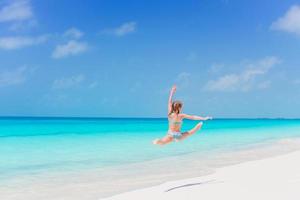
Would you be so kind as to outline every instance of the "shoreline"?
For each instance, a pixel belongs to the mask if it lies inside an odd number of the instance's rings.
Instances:
[[[0,197],[8,200],[29,199],[33,200],[44,199],[56,199],[60,197],[64,199],[80,200],[85,199],[97,199],[106,198],[114,200],[115,195],[121,195],[134,190],[142,190],[152,187],[157,187],[162,185],[180,180],[192,179],[196,177],[200,178],[212,175],[221,168],[226,168],[249,162],[254,162],[269,158],[276,157],[300,150],[300,138],[288,138],[266,143],[258,143],[243,149],[236,149],[232,152],[225,152],[217,151],[213,154],[205,154],[194,153],[186,155],[182,155],[170,158],[149,161],[142,163],[135,163],[124,166],[112,168],[109,171],[102,169],[77,173],[63,174],[52,174],[44,176],[39,176],[37,181],[33,179],[28,182],[26,178],[20,181],[16,180],[17,185],[11,185],[5,188],[0,189]]]
[[[248,161],[216,169],[216,172],[208,175],[195,177],[193,178],[170,181],[151,187],[135,190],[105,198],[100,198],[100,200],[152,199],[161,200],[171,199],[175,200],[184,199],[197,200],[201,197],[207,200],[228,199],[234,200],[247,199],[264,199],[283,200],[281,199],[295,200],[299,198],[300,194],[299,186],[300,184],[300,150],[256,160]]]

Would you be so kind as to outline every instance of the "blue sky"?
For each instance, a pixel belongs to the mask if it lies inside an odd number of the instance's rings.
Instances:
[[[191,114],[208,115],[216,117],[284,117],[299,118],[300,96],[300,2],[289,0],[284,1],[258,0],[244,1],[222,0],[151,1],[131,0],[68,1],[64,0],[39,1],[35,0],[1,0],[0,5],[0,116],[73,116],[110,117],[162,117],[166,116],[168,92],[173,83],[177,84],[178,88],[175,98],[184,101],[184,111]]]

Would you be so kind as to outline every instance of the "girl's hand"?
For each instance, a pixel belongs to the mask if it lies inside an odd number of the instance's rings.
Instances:
[[[212,120],[212,117],[205,117],[205,120]]]
[[[173,93],[175,92],[177,88],[176,85],[174,85],[171,90],[172,94]]]

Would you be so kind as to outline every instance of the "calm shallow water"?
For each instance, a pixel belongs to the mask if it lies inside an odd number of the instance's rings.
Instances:
[[[228,119],[224,120],[220,119],[204,122],[203,129],[195,135],[180,143],[173,143],[162,148],[152,145],[151,141],[155,138],[164,136],[168,125],[166,119],[122,119],[90,118],[0,118],[0,187],[8,185],[10,190],[14,187],[26,183],[35,184],[37,180],[44,180],[48,183],[55,179],[55,185],[64,185],[64,181],[57,178],[67,174],[82,178],[72,181],[87,183],[91,188],[91,192],[104,182],[111,181],[110,194],[113,194],[114,183],[121,178],[124,182],[136,174],[142,178],[152,172],[166,174],[164,169],[171,165],[174,172],[178,171],[183,164],[193,160],[196,154],[199,162],[205,160],[205,156],[214,155],[224,152],[237,152],[254,146],[258,144],[278,141],[288,138],[298,138],[300,134],[300,120],[266,119]],[[192,121],[184,121],[183,130],[188,130],[198,122]],[[200,163],[191,162],[190,168],[197,167]],[[214,161],[214,165],[220,165],[222,159],[218,158],[218,164]],[[132,170],[135,165],[138,171]],[[166,177],[160,180],[168,180]],[[158,179],[152,182],[156,183]]]

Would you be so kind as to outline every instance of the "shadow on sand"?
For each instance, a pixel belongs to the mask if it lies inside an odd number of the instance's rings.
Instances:
[[[182,185],[175,187],[169,189],[163,192],[170,192],[170,191],[186,187],[191,187],[192,186],[205,184],[214,182],[217,180],[209,180],[207,181],[195,183],[193,183]]]

